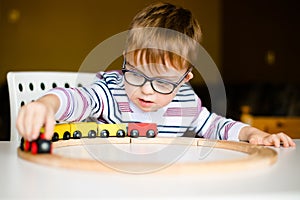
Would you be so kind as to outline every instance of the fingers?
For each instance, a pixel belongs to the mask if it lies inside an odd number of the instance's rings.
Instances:
[[[278,133],[277,135],[279,139],[279,142],[282,143],[283,147],[289,147],[290,145],[289,144],[288,137],[283,133]],[[280,147],[280,144],[279,145]]]
[[[19,112],[18,116],[16,120],[16,126],[18,131],[21,136],[24,136],[25,130],[24,130],[25,128],[23,124],[23,121],[24,115],[25,114],[22,108]]]
[[[263,143],[264,143],[264,145],[268,146],[272,146],[272,145],[278,148],[279,146],[280,148],[280,139],[278,135],[276,134],[272,134],[266,138]]]
[[[279,147],[282,145],[282,146],[286,148],[288,147],[292,147],[296,146],[296,145],[292,139],[287,135],[281,132],[282,133],[272,134],[264,138],[263,144],[268,146],[272,146],[272,145],[278,148]]]
[[[24,126],[23,124],[25,131],[24,133],[27,139],[28,138],[29,141],[37,139],[39,135],[39,133],[41,126],[40,124],[42,123],[40,118],[35,116],[37,115],[36,110],[31,109],[30,112],[26,112],[28,113],[24,116],[26,116],[23,120]]]
[[[281,143],[282,143],[283,147],[291,147],[289,146],[293,147],[296,146],[295,142],[287,135],[283,133],[279,133],[276,135],[279,135]]]
[[[256,134],[251,135],[251,136],[248,141],[252,144],[259,145],[271,146],[280,147],[281,145],[286,148],[288,147],[292,147],[296,146],[295,142],[287,135],[286,134],[281,132],[282,133],[263,135],[265,136],[263,136]]]
[[[263,143],[259,142],[259,138],[255,136],[253,136],[249,139],[249,143],[252,144],[256,145],[261,144]]]
[[[32,137],[32,133],[34,136],[32,129],[32,121],[35,121],[31,118],[34,116],[33,111],[30,106],[25,105],[20,109],[19,114],[17,119],[17,123],[16,125],[20,135],[24,137],[24,139],[31,141],[31,140],[35,139],[33,135]]]
[[[45,125],[45,131],[47,131],[46,138],[51,138],[51,134],[52,134],[55,121],[54,118],[54,114],[48,111],[47,107],[41,103],[37,102],[32,102],[22,107],[19,112],[16,125],[20,135],[24,137],[25,140],[31,141],[36,139],[39,137],[41,128]]]
[[[45,134],[45,138],[49,140],[51,140],[52,137],[55,124],[55,120],[52,117],[48,116],[47,118],[46,116],[45,126],[44,124],[45,129],[44,134]]]

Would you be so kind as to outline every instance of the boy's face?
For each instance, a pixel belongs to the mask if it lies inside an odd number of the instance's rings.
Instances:
[[[155,111],[165,106],[170,103],[175,96],[177,92],[181,85],[189,81],[193,76],[191,72],[187,71],[187,69],[177,70],[174,67],[170,66],[170,63],[166,62],[166,67],[160,64],[136,65],[131,64],[130,60],[126,60],[127,64],[125,65],[125,69],[138,73],[131,78],[137,80],[141,77],[150,78],[141,86],[135,86],[125,81],[125,88],[127,94],[130,100],[139,108],[144,112],[148,112]],[[161,86],[161,80],[167,82],[177,83],[177,82],[183,79],[177,86],[169,85],[173,87],[166,90],[175,88],[171,93],[167,94],[163,94],[154,90],[156,89],[159,91],[163,91],[167,87]],[[125,72],[125,80],[127,75],[129,78],[129,73]],[[152,86],[150,81],[148,80],[152,80]]]

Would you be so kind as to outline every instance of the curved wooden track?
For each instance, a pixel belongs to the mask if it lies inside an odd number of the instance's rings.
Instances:
[[[105,144],[109,143],[116,144],[120,143],[125,144],[129,143],[150,144],[190,145],[197,146],[210,147],[224,149],[245,153],[244,157],[237,159],[229,159],[220,161],[200,162],[190,162],[182,163],[184,162],[173,163],[166,167],[162,168],[160,163],[142,163],[132,162],[114,163],[117,165],[128,169],[137,165],[148,168],[159,169],[155,171],[156,173],[177,174],[191,174],[215,172],[221,171],[222,173],[227,172],[243,170],[256,169],[264,168],[273,164],[277,161],[277,152],[271,148],[249,144],[250,143],[228,141],[210,140],[194,138],[186,138],[182,137],[180,138],[160,138],[142,139],[144,140],[129,138],[109,138],[105,139],[101,138],[89,139],[89,144]],[[89,170],[105,172],[116,172],[116,170],[109,167],[97,160],[89,159],[84,159],[70,158],[55,154],[42,154],[34,155],[29,152],[22,151],[18,147],[18,156],[23,159],[32,162],[49,166],[66,168],[70,169]],[[53,143],[53,149],[58,148],[77,145],[84,145],[83,141],[79,139],[72,139],[70,140],[59,141]]]

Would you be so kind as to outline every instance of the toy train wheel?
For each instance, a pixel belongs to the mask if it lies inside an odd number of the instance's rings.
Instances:
[[[42,140],[38,140],[37,143],[36,141],[38,148],[37,152],[40,153],[51,153],[51,142],[47,140],[41,139]]]
[[[90,130],[88,133],[88,137],[91,138],[95,138],[96,136],[96,131],[94,130]]]
[[[131,129],[130,136],[134,138],[140,137],[139,136],[139,131],[137,129],[133,129],[132,131]]]
[[[59,136],[57,132],[54,132],[53,136],[52,137],[52,141],[54,142],[59,140]]]
[[[121,129],[117,131],[116,136],[119,137],[125,137],[125,131]]]
[[[63,140],[69,140],[71,135],[70,132],[66,131],[63,136]]]
[[[82,133],[78,130],[76,130],[75,132],[74,130],[73,137],[73,138],[78,139],[80,139],[82,137]]]
[[[27,141],[25,141],[24,144],[24,150],[26,151],[30,151],[32,146],[31,142]]]
[[[20,148],[23,152],[24,150],[24,145],[25,141],[23,137],[22,136],[20,144]]]
[[[146,137],[151,138],[155,137],[155,131],[152,129],[151,129],[147,131],[146,136]]]
[[[32,142],[31,147],[31,153],[33,154],[37,154],[38,152],[38,146],[36,142]]]
[[[31,152],[32,154],[45,153],[51,153],[51,141],[46,140],[42,139],[39,139],[37,140],[33,142],[32,141],[31,148]]]
[[[100,137],[104,138],[109,137],[109,131],[105,129],[100,132]]]

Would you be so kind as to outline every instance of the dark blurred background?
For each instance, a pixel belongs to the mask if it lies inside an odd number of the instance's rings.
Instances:
[[[300,8],[295,0],[183,0],[170,0],[169,2],[177,4],[189,9],[193,12],[201,24],[204,35],[202,44],[217,65],[221,73],[225,84],[227,96],[227,116],[238,120],[241,113],[240,108],[244,105],[249,105],[253,115],[286,116],[300,116],[300,84],[298,59],[299,55],[300,16],[299,12]],[[129,24],[134,15],[141,9],[153,1],[149,0],[111,1],[89,0],[41,0],[0,0],[0,73],[1,97],[0,140],[9,140],[10,124],[9,104],[6,75],[9,71],[32,70],[50,70],[77,71],[84,59],[93,48],[106,39],[120,32],[127,30]],[[205,106],[210,108],[210,100],[206,85],[200,77],[194,79],[192,83],[196,91],[203,101]],[[114,67],[119,68],[119,62],[115,62]]]

